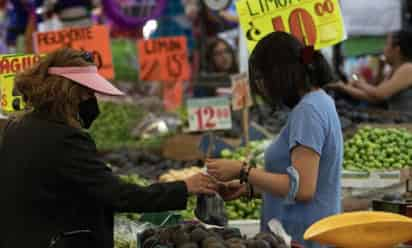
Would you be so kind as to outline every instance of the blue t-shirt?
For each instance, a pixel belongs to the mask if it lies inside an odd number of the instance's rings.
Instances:
[[[286,174],[286,168],[291,166],[291,149],[298,145],[302,145],[312,149],[320,155],[320,160],[318,178],[316,192],[313,199],[309,202],[298,202],[291,204],[287,204],[285,199],[273,196],[268,193],[264,193],[264,199],[261,224],[263,230],[267,230],[267,223],[273,218],[278,219],[292,238],[302,244],[307,248],[322,247],[312,242],[303,242],[303,235],[305,230],[313,223],[327,216],[333,215],[340,212],[340,183],[341,167],[343,160],[343,138],[340,123],[333,99],[322,90],[319,90],[307,93],[290,114],[287,124],[283,128],[279,136],[267,149],[265,153],[265,168],[268,172]]]

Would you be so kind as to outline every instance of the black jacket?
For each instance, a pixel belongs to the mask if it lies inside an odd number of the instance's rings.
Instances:
[[[185,209],[187,200],[187,188],[183,182],[157,184],[147,187],[140,187],[122,183],[103,162],[98,159],[95,143],[87,133],[46,118],[46,114],[38,112],[25,116],[22,120],[10,122],[5,128],[0,145],[0,195],[2,199],[0,203],[0,248],[47,248],[51,237],[59,233],[81,229],[88,229],[92,231],[92,236],[68,239],[62,247],[79,248],[85,247],[92,248],[113,248],[113,218],[114,212],[151,212],[180,209]]]

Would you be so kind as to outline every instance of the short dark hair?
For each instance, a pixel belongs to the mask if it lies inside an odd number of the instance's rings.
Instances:
[[[398,46],[400,47],[400,51],[405,60],[410,61],[412,61],[412,32],[410,31],[404,30],[400,30],[402,31],[397,31],[392,33],[392,45],[393,47]]]
[[[298,39],[287,33],[283,32],[272,32],[258,42],[251,55],[249,61],[249,72],[251,88],[254,93],[261,96],[264,100],[274,108],[278,107],[282,103],[286,103],[290,108],[298,103],[300,99],[299,93],[308,91],[314,87],[321,87],[328,83],[332,82],[335,78],[327,61],[320,52],[315,51],[313,55],[313,61],[309,65],[302,62],[302,51],[305,47]]]

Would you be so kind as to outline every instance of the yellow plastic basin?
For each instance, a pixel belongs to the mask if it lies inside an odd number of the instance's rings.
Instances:
[[[307,229],[304,235],[304,239],[314,241],[321,244],[344,248],[392,248],[398,244],[412,240],[412,219],[401,215],[383,212],[365,211],[340,214],[329,217],[321,220],[315,223]]]

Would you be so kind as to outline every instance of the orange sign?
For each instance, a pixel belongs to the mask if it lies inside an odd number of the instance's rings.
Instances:
[[[64,47],[69,47],[86,51],[91,52],[95,62],[99,69],[99,73],[107,79],[114,79],[114,69],[112,61],[112,56],[109,32],[106,26],[100,25],[89,27],[85,27],[67,28],[55,31],[34,33],[34,45],[36,53],[49,53],[57,49]]]
[[[146,81],[173,81],[173,82],[189,80],[190,74],[190,66],[188,60],[188,54],[187,41],[184,36],[179,36],[177,37],[166,37],[157,39],[143,40],[139,40],[137,44],[138,55],[140,67],[140,71],[139,76],[141,80]]]
[[[167,111],[173,111],[180,107],[182,105],[183,87],[183,83],[182,81],[179,81],[175,82],[168,82],[163,84],[163,98],[164,106]]]
[[[246,73],[242,73],[240,74],[233,75],[231,76],[232,84],[232,106],[233,110],[238,110],[249,107],[253,105],[248,78]]]

